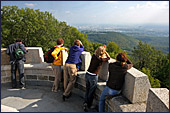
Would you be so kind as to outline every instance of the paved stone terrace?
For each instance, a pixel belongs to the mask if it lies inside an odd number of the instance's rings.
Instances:
[[[64,102],[63,102],[62,98],[63,90],[58,91],[57,93],[53,92],[51,92],[51,87],[37,86],[27,86],[27,88],[25,89],[21,89],[15,88],[17,89],[11,89],[9,85],[2,85],[1,88],[1,112],[8,112],[6,111],[13,112],[17,111],[22,112],[84,112],[83,109],[83,96],[85,96],[81,94],[81,90],[80,90],[76,88],[73,89],[72,96]],[[95,113],[95,109],[91,111]],[[3,104],[3,108],[2,106]]]

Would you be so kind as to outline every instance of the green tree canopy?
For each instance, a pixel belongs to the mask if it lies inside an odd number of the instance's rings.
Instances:
[[[84,45],[86,45],[85,48],[86,51],[91,51],[92,53],[92,44],[87,40],[87,36],[80,32],[74,27],[67,25],[66,22],[60,22],[52,16],[52,14],[46,11],[44,12],[38,11],[40,10],[35,10],[28,8],[23,9],[23,8],[20,9],[16,6],[3,6],[1,9],[1,43],[2,43],[1,47],[7,47],[9,44],[14,43],[17,38],[21,38],[26,46],[32,47],[36,47],[38,46],[43,48],[43,51],[47,51],[50,48],[56,44],[57,37],[58,38],[63,38],[64,40],[64,45],[69,48],[69,47],[73,45],[74,40],[78,39],[81,40]]]
[[[162,53],[163,52],[157,50],[153,47],[152,47],[148,44],[145,42],[146,43],[142,43],[142,41],[140,41],[138,46],[134,48],[134,50],[132,52],[132,57],[134,65],[134,67],[145,72],[147,71],[144,69],[148,69],[150,70],[149,75],[151,75],[155,80],[153,81],[158,83],[158,80],[160,81],[161,87],[165,87],[169,88],[169,55],[166,55]],[[158,84],[156,85],[153,86],[159,86]],[[150,82],[152,82],[151,80]]]
[[[117,54],[121,52],[127,53],[125,51],[121,50],[119,46],[114,42],[112,41],[113,42],[109,42],[107,45],[106,51],[110,54],[111,57],[115,59]]]

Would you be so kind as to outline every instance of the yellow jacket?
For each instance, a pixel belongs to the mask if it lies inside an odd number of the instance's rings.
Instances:
[[[60,52],[59,56],[57,56],[60,51],[66,49],[63,47],[59,47],[53,46],[56,47],[52,53],[51,54],[54,58],[54,59],[58,61],[54,61],[54,62],[50,64],[55,65],[61,65],[61,59],[62,61],[61,56],[62,54]]]

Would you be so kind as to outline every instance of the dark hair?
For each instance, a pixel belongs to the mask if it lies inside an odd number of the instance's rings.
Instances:
[[[58,38],[60,39],[57,39],[57,45],[60,45],[64,43],[64,40],[62,38]]]
[[[74,43],[74,45],[80,46],[80,40],[75,40]]]
[[[123,62],[126,62],[127,61],[127,57],[125,53],[120,53],[116,56],[116,60],[121,63],[122,67],[123,66]]]
[[[17,41],[15,42],[21,42],[23,41],[19,38],[15,40]]]

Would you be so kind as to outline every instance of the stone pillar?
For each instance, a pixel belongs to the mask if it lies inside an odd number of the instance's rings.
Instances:
[[[109,61],[105,62],[103,62],[98,75],[99,75],[99,79],[103,81],[104,81],[108,80],[109,74],[108,70],[109,66],[109,63],[115,62],[115,59],[110,59]]]
[[[99,79],[104,81],[108,80],[109,72],[108,73],[109,62],[107,61],[108,62],[103,62],[98,75],[99,75]]]
[[[129,69],[125,77],[125,81],[123,90],[123,94],[131,103],[146,102],[148,97],[149,89],[150,88],[151,88],[149,80],[147,75],[146,75],[140,71],[132,67],[130,70]]]
[[[146,102],[148,97],[149,88],[151,88],[150,83],[148,77],[148,76],[136,69],[132,67],[130,70],[129,69],[125,77],[125,81],[123,91],[123,95],[132,103]]]
[[[169,90],[166,88],[150,88],[148,97],[147,104],[146,112],[169,112]]]
[[[62,49],[62,53],[61,58],[62,56],[61,60],[62,58],[61,65],[65,65],[65,63],[67,59],[68,55],[67,51],[63,50]]]
[[[26,60],[25,64],[26,62],[26,64],[31,63],[39,63],[44,62],[44,56],[42,55],[44,55],[41,47],[27,47],[28,51],[26,55],[25,54]]]
[[[83,51],[80,57],[81,57],[82,62],[82,66],[79,68],[83,71],[87,71],[90,64],[91,59],[91,55],[90,52]]]

